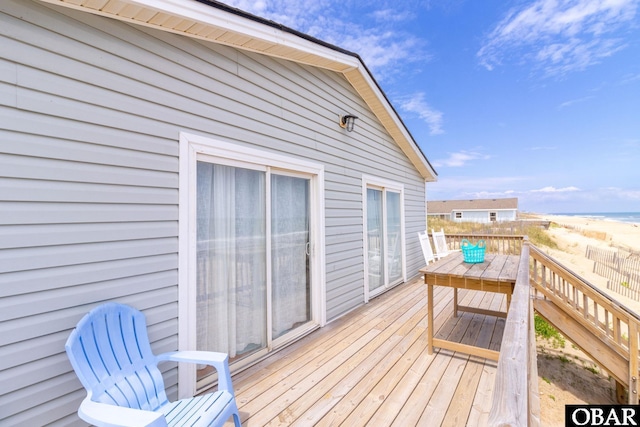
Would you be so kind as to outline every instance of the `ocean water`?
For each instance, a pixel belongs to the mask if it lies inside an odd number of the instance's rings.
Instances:
[[[553,213],[552,215],[576,216],[578,217],[591,218],[603,220],[615,221],[629,223],[640,224],[640,212],[599,212],[597,213]]]

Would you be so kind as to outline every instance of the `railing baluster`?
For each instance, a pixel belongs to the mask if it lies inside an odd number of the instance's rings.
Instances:
[[[637,389],[639,357],[638,352],[640,321],[639,315],[623,306],[608,295],[582,279],[533,246],[531,246],[531,254],[536,271],[532,272],[532,285],[547,298],[593,334],[595,339],[600,339],[616,354],[595,360],[611,373],[617,372],[616,380],[629,388],[628,403],[638,403]],[[537,279],[537,269],[550,271],[549,275],[545,274],[541,280]],[[619,363],[625,359],[629,365],[621,367]],[[546,286],[545,280],[550,280],[554,286]],[[563,282],[558,282],[560,277]]]

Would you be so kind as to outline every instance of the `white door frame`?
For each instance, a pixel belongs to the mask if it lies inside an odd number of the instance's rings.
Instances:
[[[311,204],[310,209],[313,214],[310,225],[313,245],[310,249],[310,260],[313,266],[311,275],[312,291],[312,319],[320,326],[326,325],[326,299],[325,246],[324,166],[319,164],[227,142],[212,138],[181,132],[179,142],[180,155],[179,164],[179,237],[178,316],[179,324],[178,348],[183,351],[196,349],[196,315],[195,292],[196,275],[195,262],[196,223],[195,219],[196,197],[196,163],[199,156],[207,156],[223,159],[225,164],[253,164],[259,167],[268,167],[286,171],[297,172],[313,176],[311,188]],[[178,364],[178,390],[179,398],[191,397],[196,391],[196,366],[191,364]],[[294,333],[290,339],[297,338]]]
[[[385,196],[386,189],[400,193],[401,236],[402,270],[402,282],[406,282],[407,278],[406,267],[405,222],[404,195],[404,185],[400,183],[377,177],[367,175],[363,175],[362,179],[363,221],[363,245],[364,267],[364,302],[367,303],[370,298],[388,289],[387,279],[385,274],[385,281],[384,285],[380,291],[373,293],[370,292],[368,274],[369,268],[368,257],[366,252],[366,248],[368,236],[367,231],[367,188],[383,189],[383,196]],[[386,206],[385,198],[387,197],[383,197],[383,207]],[[380,250],[386,250],[385,246]]]

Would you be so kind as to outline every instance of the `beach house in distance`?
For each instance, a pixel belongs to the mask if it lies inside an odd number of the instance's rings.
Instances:
[[[482,199],[460,200],[427,201],[427,216],[447,219],[456,222],[471,222],[484,223],[508,221],[515,221],[517,218],[518,202],[518,198],[502,198],[498,199]]]
[[[232,371],[246,367],[364,304],[371,298],[415,278],[424,264],[417,233],[425,229],[425,183],[437,180],[435,171],[358,55],[216,2],[188,0],[5,0],[0,3],[0,335],[0,424],[4,426],[79,425],[76,411],[85,394],[64,353],[64,343],[76,323],[86,312],[105,301],[121,301],[145,312],[153,348],[156,353],[181,349],[211,349],[230,354]],[[171,399],[205,389],[212,381],[209,371],[168,364],[163,372]]]

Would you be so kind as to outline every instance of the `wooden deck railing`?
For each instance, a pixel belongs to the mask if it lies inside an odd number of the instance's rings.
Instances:
[[[529,271],[529,245],[524,238],[521,251],[517,278],[506,321],[500,353],[494,388],[493,401],[489,417],[489,426],[538,426],[540,422],[540,412],[538,388],[537,361],[537,355],[532,302],[530,298]]]
[[[450,250],[456,250],[460,249],[462,240],[465,239],[469,240],[473,245],[480,239],[485,240],[487,252],[505,254],[520,254],[523,246],[524,236],[520,235],[501,235],[485,234],[481,235],[475,234],[452,234],[446,236],[448,245]]]
[[[639,341],[640,317],[532,245],[530,255],[532,262],[530,281],[535,291],[534,308],[538,313],[548,320],[573,342],[615,378],[618,384],[618,399],[622,401],[623,386],[629,390],[625,400],[632,404],[638,404]]]
[[[490,412],[488,426],[538,426],[540,422],[540,412],[538,388],[537,359],[535,332],[529,275],[530,255],[530,246],[526,236],[506,235],[447,234],[447,242],[450,249],[459,249],[462,240],[467,239],[473,244],[480,239],[484,239],[488,252],[520,255],[517,277],[505,325],[495,381],[492,407]]]
[[[540,422],[537,376],[537,355],[533,316],[535,311],[558,329],[613,377],[617,383],[618,401],[638,404],[638,381],[640,362],[640,317],[565,267],[533,245],[529,244],[524,236],[453,234],[446,237],[450,249],[459,249],[462,239],[467,239],[474,243],[479,239],[484,239],[487,244],[487,251],[508,254],[521,254],[519,272],[505,326],[494,390],[493,400],[489,421],[489,426],[537,426]]]

